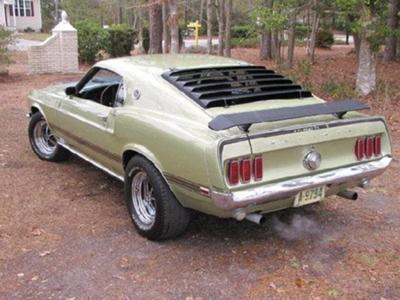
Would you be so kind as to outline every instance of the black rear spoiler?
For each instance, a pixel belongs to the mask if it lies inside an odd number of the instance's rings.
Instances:
[[[342,118],[347,112],[352,111],[364,110],[369,108],[366,104],[352,100],[343,100],[339,101],[329,102],[323,103],[283,108],[239,113],[219,115],[209,122],[209,128],[216,131],[228,129],[237,126],[241,126],[246,132],[252,124],[294,119],[311,116],[332,114],[337,116],[338,118]]]

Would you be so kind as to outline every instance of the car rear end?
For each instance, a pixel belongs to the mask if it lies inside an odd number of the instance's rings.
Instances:
[[[260,216],[264,213],[289,207],[305,205],[323,200],[328,196],[337,194],[347,198],[356,198],[356,194],[348,190],[353,187],[366,185],[369,180],[382,173],[388,166],[391,160],[391,146],[385,120],[379,117],[370,117],[357,111],[368,108],[363,104],[355,101],[324,102],[283,76],[259,66],[243,65],[239,66],[204,68],[169,71],[162,76],[203,108],[210,117],[209,129],[220,135],[212,147],[208,147],[207,159],[210,181],[209,195],[215,208],[213,214],[223,217],[233,217],[239,220]]]
[[[323,200],[326,196],[338,194],[349,197],[348,189],[357,186],[363,187],[374,177],[382,173],[388,166],[391,160],[391,149],[389,136],[386,128],[385,121],[381,118],[358,117],[348,119],[306,124],[267,131],[251,131],[244,136],[225,140],[221,142],[218,151],[220,155],[220,166],[225,186],[219,191],[212,191],[212,199],[216,206],[232,213],[234,217],[241,219],[252,212],[263,213],[295,206],[300,206]],[[237,142],[247,139],[250,147],[238,155],[234,155],[232,150]]]

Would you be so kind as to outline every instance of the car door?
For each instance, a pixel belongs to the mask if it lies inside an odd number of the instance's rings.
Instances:
[[[120,170],[121,161],[114,144],[115,140],[114,126],[119,104],[124,99],[116,99],[117,95],[121,98],[121,89],[123,92],[123,80],[122,76],[103,68],[96,68],[96,70],[90,71],[86,77],[77,85],[75,94],[67,95],[60,103],[59,111],[61,120],[57,124],[62,124],[61,128],[55,128],[68,146],[101,166],[113,171]],[[111,88],[116,90],[116,92],[110,92]]]

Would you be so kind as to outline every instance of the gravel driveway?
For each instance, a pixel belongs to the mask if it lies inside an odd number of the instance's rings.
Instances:
[[[121,183],[77,158],[61,164],[43,162],[35,157],[28,144],[25,99],[30,89],[44,87],[54,82],[74,80],[77,76],[59,75],[28,76],[24,74],[26,58],[19,58],[9,77],[0,81],[0,183],[0,299],[335,299],[400,299],[400,207],[398,195],[384,192],[386,186],[398,186],[399,162],[395,161],[391,169],[355,202],[334,197],[318,205],[269,214],[267,223],[260,227],[251,223],[222,220],[206,216],[198,216],[184,236],[178,239],[160,243],[147,241],[136,234],[129,219],[123,200],[123,187]]]

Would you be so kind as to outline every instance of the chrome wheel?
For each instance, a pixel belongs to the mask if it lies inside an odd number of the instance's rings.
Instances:
[[[56,151],[57,146],[57,142],[55,137],[48,126],[46,121],[42,119],[36,123],[33,132],[33,140],[37,148],[43,155],[50,156]]]
[[[131,187],[132,201],[134,211],[131,217],[135,218],[134,213],[136,213],[136,216],[143,225],[145,227],[151,227],[155,220],[156,211],[155,204],[154,190],[149,180],[146,171],[140,170],[133,175]]]

